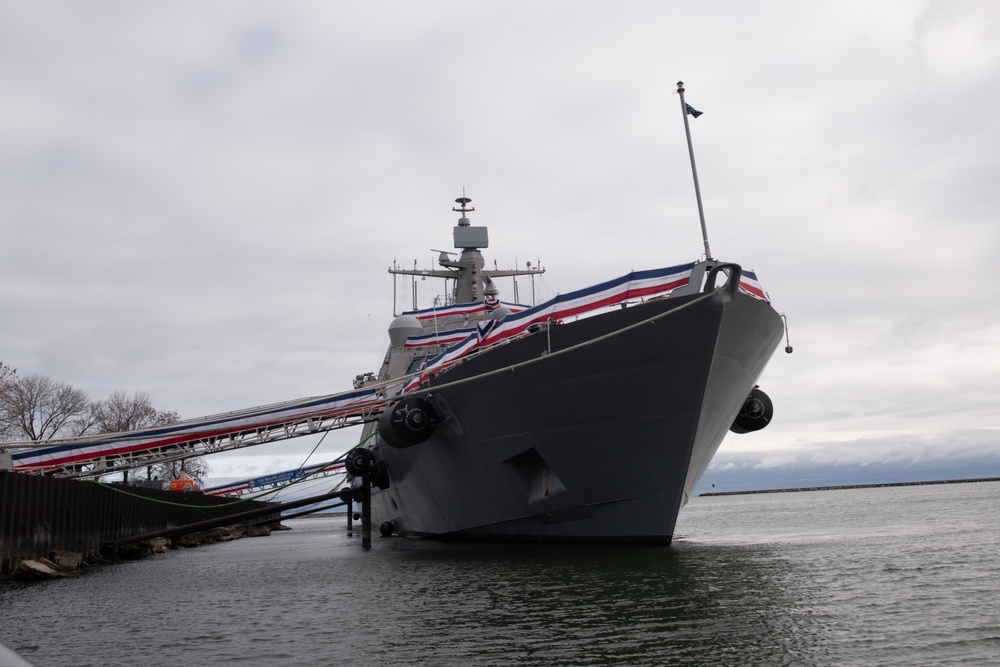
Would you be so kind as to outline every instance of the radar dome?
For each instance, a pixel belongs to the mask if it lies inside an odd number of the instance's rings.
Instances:
[[[394,319],[388,328],[391,347],[401,347],[406,341],[411,336],[419,335],[423,333],[423,327],[419,320],[414,315],[400,315]]]

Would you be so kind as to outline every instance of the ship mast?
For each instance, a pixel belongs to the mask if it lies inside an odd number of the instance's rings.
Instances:
[[[488,231],[486,226],[472,226],[467,214],[476,210],[468,205],[473,201],[466,196],[463,189],[463,196],[454,201],[460,206],[451,210],[461,213],[461,217],[453,229],[454,247],[461,251],[458,259],[453,259],[454,253],[439,250],[438,264],[442,269],[404,269],[394,265],[389,270],[389,274],[440,278],[456,281],[448,303],[470,303],[497,296],[497,288],[493,282],[495,278],[539,275],[545,272],[543,267],[531,268],[530,261],[527,269],[484,269],[485,263],[480,249],[488,248]],[[394,307],[395,303],[395,286],[394,282]]]
[[[484,290],[483,267],[485,263],[480,249],[488,247],[488,233],[486,227],[472,226],[467,214],[476,210],[468,205],[472,200],[465,196],[463,188],[463,196],[454,200],[459,204],[459,208],[451,208],[455,212],[462,214],[453,231],[455,249],[461,250],[461,254],[457,262],[445,256],[439,259],[439,265],[457,270],[458,274],[456,281],[454,297],[456,303],[466,303],[484,300]]]
[[[688,115],[698,116],[702,114],[685,102],[684,95],[685,90],[683,81],[678,81],[676,91],[679,95],[691,166],[704,244],[706,259],[711,261],[712,257],[710,249],[697,172],[688,118]]]

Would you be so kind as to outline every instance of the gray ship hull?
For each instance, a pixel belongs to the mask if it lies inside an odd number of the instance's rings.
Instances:
[[[400,535],[487,539],[670,543],[678,512],[701,477],[780,340],[784,328],[770,304],[738,292],[733,295],[720,290],[708,299],[696,295],[661,299],[554,327],[498,347],[438,375],[431,385],[431,401],[442,421],[428,440],[408,448],[393,448],[377,438],[372,449],[376,461],[384,462],[390,485],[386,490],[373,489],[371,505],[373,525],[389,522]]]

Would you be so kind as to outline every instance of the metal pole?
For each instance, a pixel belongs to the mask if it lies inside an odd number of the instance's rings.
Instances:
[[[686,135],[698,209],[703,237],[706,259],[711,260],[712,258],[709,243],[698,178],[688,118],[687,106],[684,97],[684,86],[682,81],[678,81],[677,86],[677,93],[679,94],[682,114]]]
[[[400,315],[396,311],[396,305],[400,302],[396,295],[396,275],[394,272],[392,275],[392,316]],[[396,269],[396,260],[397,259],[393,258],[392,263],[392,268]]]
[[[371,473],[366,470],[362,476],[362,546],[369,549],[371,545]]]
[[[353,526],[353,500],[348,498],[347,505],[347,531],[349,535],[352,534]]]

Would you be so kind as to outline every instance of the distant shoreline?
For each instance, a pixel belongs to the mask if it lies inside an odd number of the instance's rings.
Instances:
[[[836,490],[871,488],[927,485],[944,484],[954,484],[984,482],[995,482],[1000,481],[1000,477],[986,478],[961,479],[953,480],[938,480],[907,482],[879,483],[806,487],[775,489],[732,491],[715,491],[698,494],[699,497],[756,494]]]

